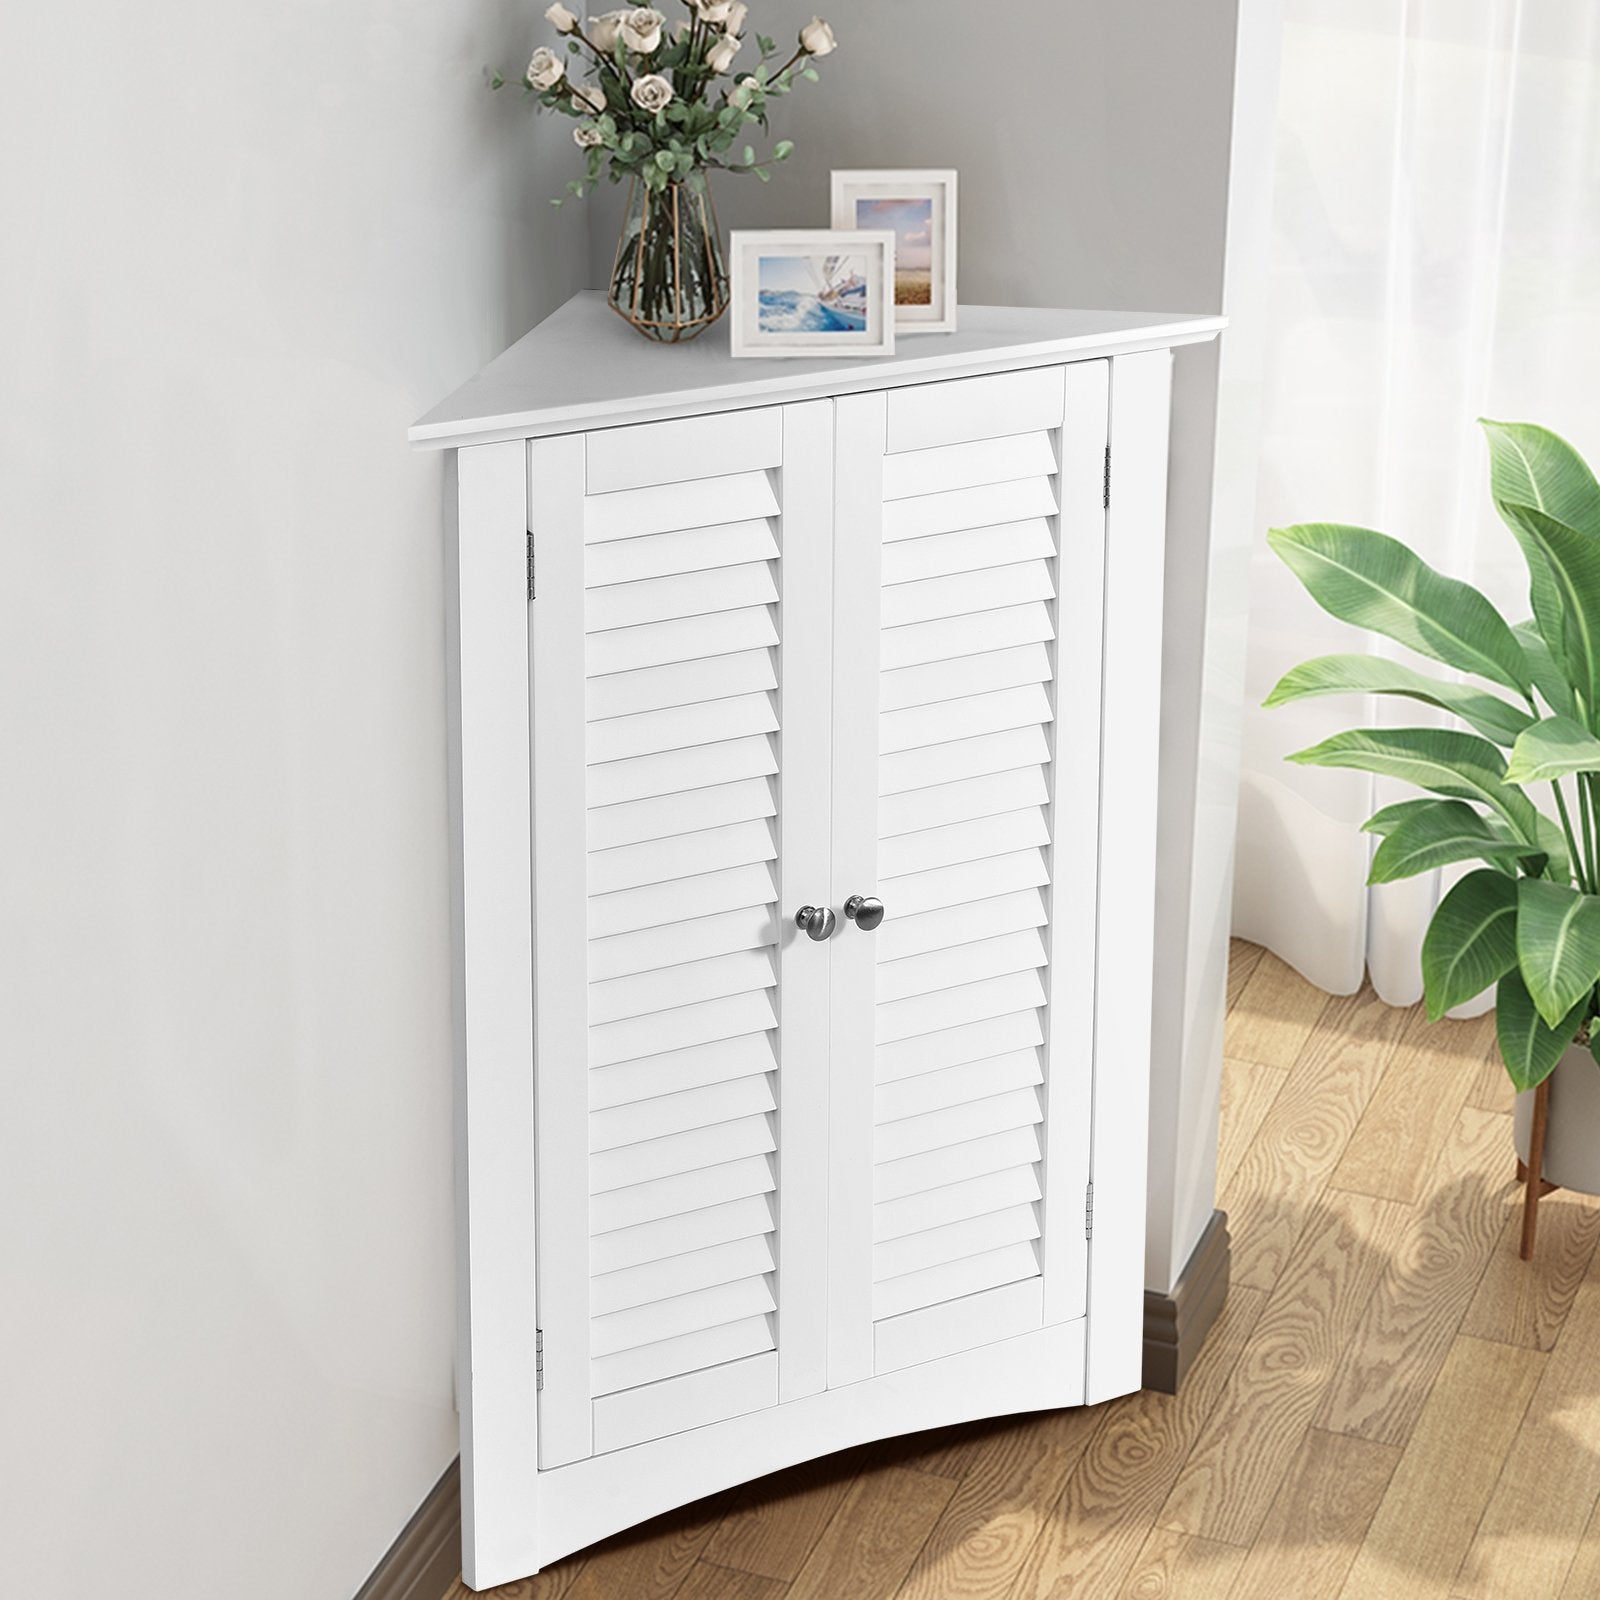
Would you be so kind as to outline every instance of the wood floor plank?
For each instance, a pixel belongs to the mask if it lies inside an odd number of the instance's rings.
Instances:
[[[573,1581],[564,1593],[563,1600],[614,1600],[625,1595],[630,1600],[674,1600],[713,1534],[725,1508],[725,1496],[719,1494],[666,1514],[602,1542],[585,1554]]]
[[[1229,1012],[1233,1010],[1255,970],[1264,952],[1262,947],[1234,937],[1230,942],[1227,982],[1226,1007]]]
[[[1400,1448],[1310,1428],[1250,1551],[1230,1600],[1336,1600],[1402,1455]]]
[[[1220,1195],[1219,1206],[1228,1213],[1233,1244],[1232,1282],[1270,1291],[1283,1269],[1308,1214],[1338,1163],[1350,1136],[1392,1056],[1408,1015],[1386,1005],[1368,989],[1328,1002],[1323,1024],[1301,1051],[1249,1149]]]
[[[1463,1337],[1453,1343],[1341,1592],[1338,1600],[1371,1600],[1375,1596],[1394,1596],[1396,1600],[1447,1600],[1546,1361],[1545,1355]]]
[[[1423,1010],[1408,1012],[1405,1029],[1383,1076],[1329,1181],[1332,1186],[1410,1203],[1419,1200],[1429,1171],[1468,1096],[1493,1033],[1493,1018],[1429,1023]]]
[[[1582,1535],[1600,1497],[1600,1404],[1596,1403],[1595,1352],[1600,1346],[1600,1281],[1591,1273],[1579,1290],[1543,1370],[1455,1584],[1455,1592],[1469,1600],[1519,1600],[1559,1594],[1577,1554]]]
[[[989,1437],[939,1518],[898,1592],[897,1600],[973,1600],[1005,1593],[1025,1551],[1035,1541],[1043,1520],[1103,1419],[1097,1409],[1080,1408],[1016,1420],[1014,1426]]]
[[[442,1600],[561,1600],[575,1579],[584,1558],[580,1553],[531,1577],[479,1591],[468,1589],[458,1575]]]
[[[1176,1396],[1144,1391],[1098,1408],[1104,1417],[1054,1505],[1046,1509],[1037,1537],[1024,1553],[1007,1600],[1116,1600],[1129,1570],[1139,1554],[1187,1452],[1219,1398],[1261,1312],[1266,1297],[1249,1290],[1233,1290],[1207,1342]]]
[[[1491,1030],[1483,1056],[1473,1071],[1473,1084],[1469,1092],[1468,1103],[1479,1109],[1493,1111],[1511,1111],[1515,1098],[1515,1091],[1510,1080]]]
[[[691,1568],[675,1600],[783,1600],[789,1590],[786,1583],[730,1568],[720,1567],[702,1560]]]
[[[1501,1233],[1504,1208],[1503,1157],[1509,1138],[1508,1117],[1462,1106],[1442,1148],[1424,1170],[1426,1193],[1341,1357],[1315,1419],[1318,1426],[1388,1444],[1403,1444],[1412,1430],[1477,1289]]]
[[[1222,1081],[1219,1143],[1216,1184],[1219,1191],[1226,1187],[1253,1141],[1289,1075],[1289,1069],[1265,1066],[1254,1062],[1225,1060]]]
[[[1234,1058],[1272,1066],[1291,1067],[1322,1016],[1329,1000],[1271,952],[1262,951],[1228,1016],[1225,1049]]]
[[[1258,1536],[1286,1473],[1294,1462],[1341,1354],[1401,1240],[1412,1213],[1408,1206],[1330,1190],[1319,1204],[1158,1517],[1161,1526],[1248,1547]]]
[[[704,1561],[787,1583],[792,1581],[843,1502],[859,1470],[862,1452],[847,1451],[777,1473],[731,1491],[729,1507],[703,1551]]]
[[[900,1468],[889,1468],[855,1479],[844,1501],[801,1568],[789,1590],[790,1600],[886,1600],[895,1593],[958,1485],[954,1481]]]
[[[1503,1229],[1460,1330],[1466,1335],[1545,1351],[1552,1350],[1578,1290],[1595,1257],[1600,1238],[1600,1203],[1589,1197],[1558,1193],[1541,1200],[1535,1256],[1530,1263],[1519,1259],[1522,1220],[1521,1192],[1507,1182]]]
[[[1236,1547],[1155,1527],[1137,1556],[1117,1600],[1230,1600],[1234,1583],[1248,1552]]]
[[[1600,1503],[1598,1503],[1579,1543],[1578,1550],[1559,1596],[1559,1600],[1593,1600],[1600,1592]]]

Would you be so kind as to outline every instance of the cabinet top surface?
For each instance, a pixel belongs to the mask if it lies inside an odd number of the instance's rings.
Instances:
[[[444,447],[536,436],[885,388],[1074,359],[1086,359],[1211,340],[1226,324],[1221,316],[972,306],[960,307],[958,333],[901,335],[894,355],[880,358],[734,359],[729,356],[727,318],[692,342],[674,346],[653,344],[628,327],[597,291],[575,296],[416,423],[408,434],[413,444]]]

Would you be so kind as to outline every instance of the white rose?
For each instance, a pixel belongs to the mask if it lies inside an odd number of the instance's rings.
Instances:
[[[745,0],[732,0],[728,7],[728,14],[724,23],[725,33],[736,37],[741,34],[749,8]]]
[[[620,23],[621,36],[629,49],[643,55],[654,53],[661,45],[662,31],[666,20],[662,13],[648,7],[638,7],[624,13]]]
[[[695,10],[701,21],[713,24],[724,24],[732,7],[732,0],[693,0]]]
[[[727,72],[742,44],[740,39],[724,34],[706,54],[706,63],[715,74]]]
[[[632,85],[631,96],[634,103],[649,113],[659,113],[674,97],[674,91],[668,79],[659,74],[646,74],[636,79]]]
[[[570,91],[574,99],[597,113],[606,111],[606,99],[603,90],[596,84],[577,83],[569,80]]]
[[[588,36],[595,49],[601,53],[609,56],[613,49],[625,12],[620,9],[599,15],[591,21]]]
[[[733,89],[728,92],[728,103],[742,109],[747,108],[761,91],[761,84],[754,76],[748,75],[738,81]]]
[[[556,0],[555,4],[550,5],[544,14],[547,21],[561,34],[569,34],[575,30],[579,20],[576,14],[565,5]]]
[[[597,128],[587,124],[581,124],[574,129],[573,133],[574,141],[581,148],[588,149],[604,144],[604,138]]]
[[[551,89],[561,80],[565,72],[565,64],[557,54],[547,47],[540,47],[532,55],[525,75],[527,82],[534,88],[542,91]]]
[[[823,56],[833,51],[836,47],[837,42],[831,27],[819,17],[814,16],[811,21],[800,30],[799,43],[806,52],[813,56]]]

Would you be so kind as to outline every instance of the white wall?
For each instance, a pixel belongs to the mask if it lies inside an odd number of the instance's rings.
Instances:
[[[771,184],[725,175],[715,187],[724,226],[826,226],[832,166],[956,166],[961,172],[961,299],[972,302],[1209,312],[1226,309],[1236,324],[1220,344],[1177,352],[1166,637],[1150,645],[1163,650],[1162,784],[1147,1286],[1165,1292],[1175,1281],[1212,1213],[1233,844],[1250,501],[1254,480],[1251,402],[1266,238],[1255,222],[1269,196],[1281,0],[1144,0],[1118,7],[1087,0],[1018,0],[1002,9],[1007,50],[982,45],[965,65],[960,51],[981,14],[965,0],[880,0],[831,8],[841,48],[773,114],[773,134],[797,140],[797,153]],[[621,191],[601,190],[592,235],[593,276],[603,284],[615,250]],[[786,42],[817,7],[813,0],[767,0],[760,8],[763,30]],[[1230,398],[1218,437],[1218,376]]]
[[[407,423],[582,283],[584,220],[546,205],[570,166],[566,129],[533,130],[527,108],[482,87],[481,66],[527,59],[530,11],[508,0],[439,4],[290,0],[263,7],[93,1],[10,8],[0,99],[0,1067],[0,1364],[6,1401],[0,1451],[7,1591],[48,1597],[107,1591],[184,1600],[347,1600],[454,1454],[451,1124],[441,572],[441,457],[405,445]]]

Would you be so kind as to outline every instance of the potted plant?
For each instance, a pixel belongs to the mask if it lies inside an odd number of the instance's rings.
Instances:
[[[1600,1194],[1600,804],[1600,487],[1582,457],[1557,435],[1537,426],[1483,421],[1491,448],[1491,495],[1529,567],[1532,618],[1512,626],[1478,589],[1436,572],[1399,541],[1369,530],[1327,523],[1272,529],[1268,541],[1324,609],[1488,686],[1445,679],[1372,655],[1334,655],[1307,661],[1282,677],[1265,705],[1338,692],[1399,695],[1448,712],[1458,726],[1362,729],[1341,733],[1287,758],[1304,765],[1351,768],[1402,779],[1427,793],[1380,809],[1363,827],[1378,837],[1368,882],[1384,884],[1453,864],[1480,861],[1441,898],[1422,943],[1422,971],[1430,1020],[1495,985],[1496,1041],[1518,1092],[1519,1175],[1528,1181],[1522,1256],[1531,1254],[1538,1196],[1557,1185]]]
[[[706,174],[715,168],[770,179],[770,163],[788,159],[794,144],[778,140],[765,161],[748,142],[734,152],[752,124],[766,134],[771,101],[790,92],[797,78],[818,80],[813,61],[837,47],[831,27],[816,16],[800,30],[796,49],[780,66],[775,41],[758,34],[748,70],[737,70],[749,6],[742,0],[682,0],[687,14],[671,29],[665,15],[648,4],[628,5],[585,21],[559,0],[544,12],[566,49],[537,48],[521,81],[540,106],[575,118],[574,140],[586,156],[586,173],[566,186],[571,197],[585,197],[604,175],[613,183],[630,180],[629,198],[608,293],[609,303],[642,334],[667,343],[693,338],[721,316],[728,302],[728,274]],[[569,70],[580,65],[587,75],[579,82]],[[491,85],[498,90],[507,80],[496,74]]]

